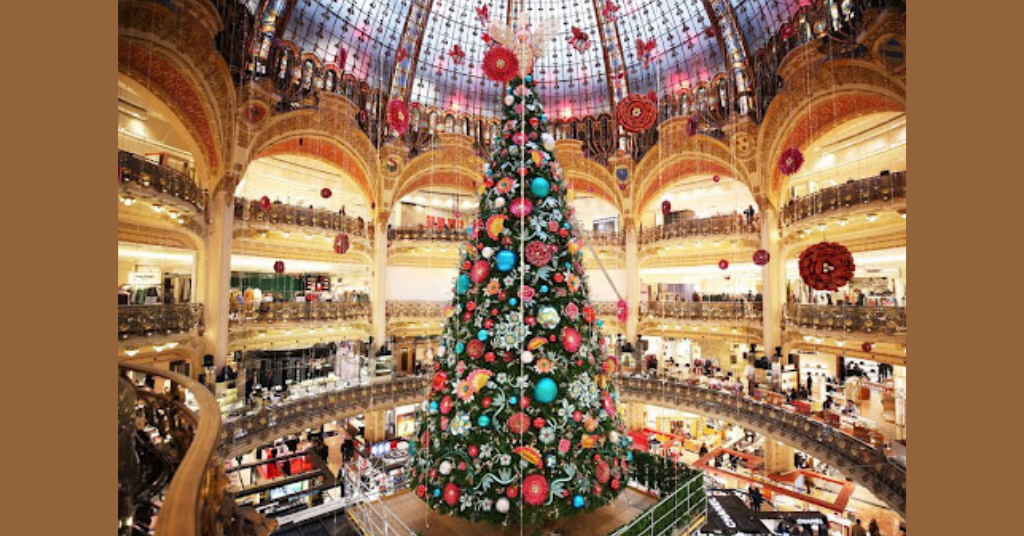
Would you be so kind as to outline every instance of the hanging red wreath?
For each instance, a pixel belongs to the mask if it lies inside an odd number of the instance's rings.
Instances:
[[[634,133],[642,132],[647,130],[655,124],[657,116],[657,111],[655,106],[648,97],[641,95],[633,94],[620,101],[616,109],[616,115],[618,122],[627,132]]]
[[[616,308],[616,316],[619,322],[627,322],[629,314],[629,310],[628,303],[624,299],[620,299],[617,303]]]
[[[864,342],[861,347],[863,351],[869,353],[871,352],[873,348],[873,344],[869,342]]]
[[[285,269],[285,265],[283,261],[276,261],[273,268],[276,273],[280,274],[284,273]]]
[[[334,251],[339,254],[345,254],[349,250],[350,246],[350,241],[349,237],[345,234],[338,234],[335,238],[333,243]]]
[[[482,68],[488,79],[502,83],[506,83],[510,81],[519,74],[519,61],[515,54],[510,50],[502,46],[496,46],[487,51],[484,57]]]
[[[717,183],[720,182],[721,179],[719,175],[714,175],[712,179],[713,181],[713,182]]]
[[[271,206],[271,201],[269,197],[267,196],[263,196],[259,201],[259,205],[262,210],[269,210]]]
[[[789,39],[795,35],[795,30],[792,24],[786,23],[781,26],[780,31],[780,36],[784,39]]]
[[[691,116],[687,121],[686,127],[686,131],[688,136],[693,136],[697,134],[699,124],[697,119],[695,116]]]
[[[729,265],[729,261],[725,259],[721,259],[718,263],[718,267],[723,270],[724,270],[728,269]]]
[[[753,261],[755,265],[762,266],[767,265],[770,259],[770,253],[766,250],[760,249],[755,251],[753,255]]]
[[[785,150],[780,157],[778,165],[779,171],[786,176],[791,175],[799,171],[804,161],[804,157],[801,151],[797,147],[792,147]]]
[[[801,253],[799,261],[799,269],[802,280],[813,289],[820,291],[826,290],[835,291],[846,284],[852,278],[856,268],[852,254],[845,246],[837,243],[822,242],[809,247]]]
[[[325,199],[326,199],[330,198],[333,194],[333,192],[328,188],[322,188],[320,192],[321,197]]]
[[[388,104],[387,110],[388,122],[391,127],[402,136],[408,129],[409,123],[409,112],[407,106],[403,100],[399,99],[393,99]]]
[[[671,204],[669,200],[664,200],[661,205],[662,214],[667,216],[671,211]]]

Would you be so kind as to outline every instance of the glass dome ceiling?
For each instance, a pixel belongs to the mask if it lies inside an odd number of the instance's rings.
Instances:
[[[411,57],[412,76],[403,89],[411,101],[426,106],[491,116],[499,114],[501,87],[485,78],[480,65],[486,46],[483,36],[486,31],[476,11],[486,5],[492,21],[508,22],[512,10],[522,7],[532,24],[554,17],[559,21],[554,40],[549,43],[547,55],[537,61],[534,72],[549,114],[555,117],[584,116],[613,112],[608,66],[616,54],[621,54],[630,93],[656,92],[662,96],[685,89],[726,71],[726,46],[713,27],[711,11],[731,8],[746,51],[751,55],[803,5],[810,5],[812,0],[613,0],[618,16],[613,24],[618,37],[605,44],[600,26],[607,0],[287,0],[291,11],[286,9],[281,37],[296,44],[303,53],[312,53],[328,64],[344,59],[343,70],[377,88],[391,89],[401,42],[422,22],[422,32],[418,48],[414,40],[404,53]],[[574,27],[588,35],[592,45],[582,53],[569,44]],[[637,40],[656,42],[648,67],[637,47]],[[451,53],[457,44],[466,58],[457,63]],[[264,0],[250,0],[256,9]]]

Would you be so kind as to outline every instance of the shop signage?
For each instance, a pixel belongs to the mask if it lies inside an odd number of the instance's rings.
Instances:
[[[708,501],[712,508],[727,528],[733,529],[737,527],[735,522],[718,501],[715,497],[709,497]]]
[[[130,272],[128,275],[128,282],[132,285],[157,285],[161,283],[161,272]]]

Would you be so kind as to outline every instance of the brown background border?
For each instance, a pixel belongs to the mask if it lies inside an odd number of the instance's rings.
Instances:
[[[113,313],[103,313],[98,304],[113,304],[108,251],[113,223],[113,82],[115,1],[92,0],[71,2],[5,2],[4,123],[4,298],[9,320],[4,332],[3,441],[4,534],[114,534],[114,492],[102,492],[102,480],[113,484],[115,467],[113,366],[101,364],[114,360]],[[913,535],[1018,533],[1023,522],[1018,480],[1022,414],[1022,318],[1020,247],[1022,240],[1021,163],[999,161],[1024,155],[1020,59],[1024,34],[1017,2],[915,2],[908,44],[912,97],[908,98],[915,172],[913,202],[915,285],[913,292],[914,431],[910,492]]]

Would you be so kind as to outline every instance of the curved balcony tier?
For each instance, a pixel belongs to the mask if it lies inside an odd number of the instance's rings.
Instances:
[[[823,218],[838,217],[855,213],[893,207],[906,213],[907,180],[906,171],[857,180],[852,180],[842,184],[820,190],[812,194],[793,199],[782,210],[781,218],[783,225],[789,226],[799,223],[814,223]]]
[[[189,176],[175,169],[155,163],[143,156],[125,151],[118,150],[118,172],[122,203],[129,207],[137,200],[134,196],[141,196],[154,206],[169,206],[168,210],[176,209],[184,214],[205,216],[208,199],[208,191],[202,188]]]
[[[760,246],[759,224],[756,220],[748,223],[742,215],[726,215],[684,220],[654,227],[641,231],[639,257],[642,268],[712,265],[716,264],[723,258],[731,259],[735,262],[749,259]]]
[[[382,409],[390,409],[396,406],[422,402],[425,398],[429,379],[421,377],[396,378],[388,383],[359,386],[317,395],[262,408],[251,413],[227,420],[221,433],[222,446],[220,452],[223,458],[227,459],[249,451],[278,438],[327,423]]]
[[[852,480],[866,488],[902,516],[906,518],[906,471],[889,460],[883,452],[874,446],[842,432],[816,419],[731,393],[688,384],[640,378],[621,377],[617,380],[621,398],[627,402],[657,405],[717,418],[759,432],[788,444],[830,465]]]
[[[186,333],[199,329],[202,325],[203,317],[203,305],[198,303],[185,303],[166,305],[118,305],[118,338],[124,340],[133,337],[145,337]]]
[[[370,304],[365,302],[288,302],[232,303],[230,307],[230,321],[234,324],[265,324],[338,322],[344,320],[368,320],[371,313]]]
[[[699,338],[705,337],[747,341],[758,341],[762,339],[763,302],[678,302],[656,301],[641,304],[641,318],[640,331],[646,335],[654,335],[674,337]]]
[[[261,208],[259,200],[250,200],[243,198],[234,198],[234,212],[236,221],[244,222],[260,229],[313,228],[336,233],[344,233],[353,238],[373,239],[373,229],[361,218],[357,218],[322,209],[277,203],[272,203],[268,209]],[[302,229],[292,229],[301,232]]]
[[[401,336],[433,336],[441,334],[444,324],[444,310],[451,302],[439,301],[390,300],[386,303],[385,312],[387,331],[388,335]]]
[[[826,305],[808,304],[787,304],[785,311],[785,324],[789,328],[893,336],[906,336],[907,316],[906,307],[886,306]]]

